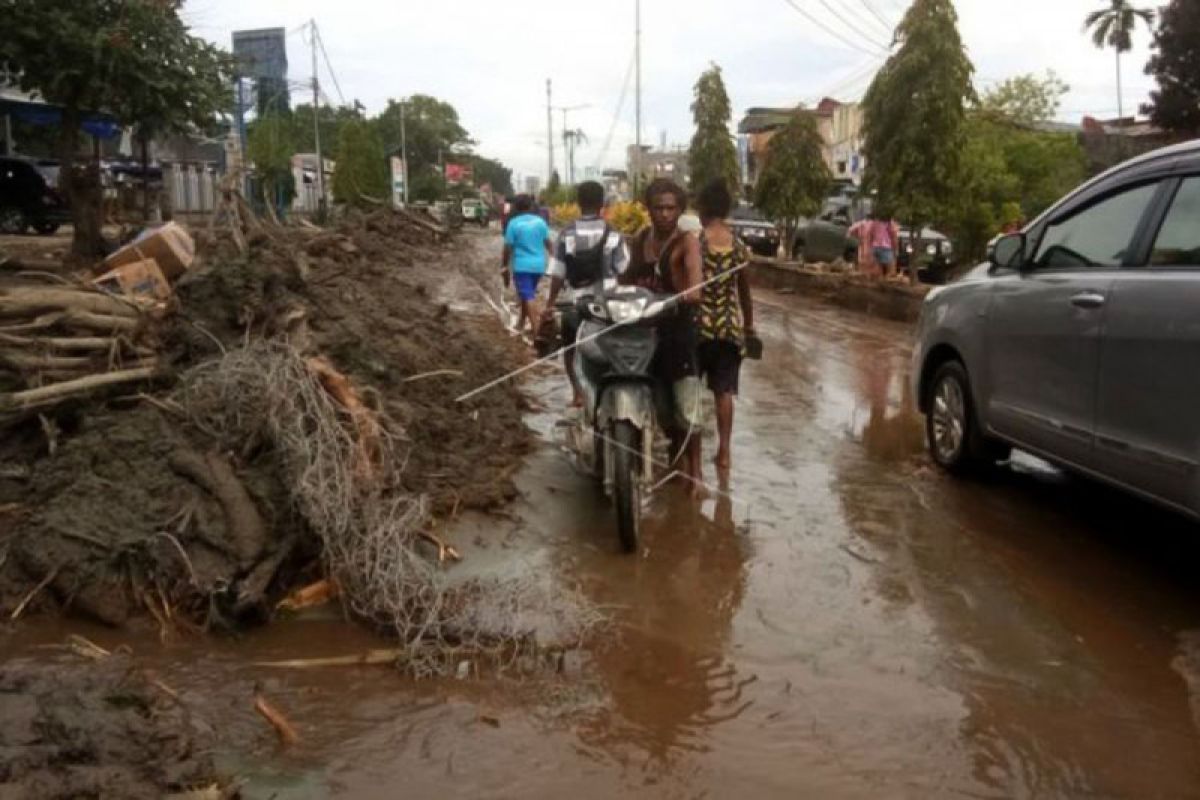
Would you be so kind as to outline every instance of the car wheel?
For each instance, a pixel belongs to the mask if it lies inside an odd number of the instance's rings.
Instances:
[[[33,227],[36,233],[40,235],[47,236],[52,235],[58,231],[60,226],[58,223],[42,221],[34,224]]]
[[[19,235],[25,233],[28,226],[28,222],[23,211],[18,208],[10,206],[0,207],[0,233],[12,235]]]
[[[989,466],[1008,457],[1010,448],[985,436],[979,425],[966,370],[959,361],[948,361],[938,368],[930,386],[929,412],[926,417],[926,435],[929,452],[937,464],[951,473],[964,474]]]
[[[804,263],[805,261],[805,247],[804,242],[798,241],[793,244],[792,251],[792,259]]]

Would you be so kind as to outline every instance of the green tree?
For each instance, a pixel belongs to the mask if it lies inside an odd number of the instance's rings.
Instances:
[[[755,188],[755,205],[769,217],[782,223],[785,228],[785,241],[789,242],[800,218],[813,216],[818,212],[831,184],[832,176],[823,156],[823,142],[811,112],[798,108],[789,123],[768,141],[764,166]]]
[[[736,194],[740,185],[737,153],[733,137],[730,131],[731,105],[722,77],[721,68],[714,64],[699,77],[694,89],[694,98],[691,108],[696,128],[689,149],[689,170],[691,187],[696,191],[716,179],[724,180],[728,188]]]
[[[350,121],[361,120],[362,115],[356,106],[347,106],[335,107],[328,105],[319,105],[317,113],[317,125],[314,126],[313,108],[311,104],[300,104],[290,113],[283,117],[288,123],[291,141],[296,153],[314,153],[316,149],[315,143],[316,133],[315,127],[319,127],[323,157],[337,160],[342,125]]]
[[[390,196],[390,180],[387,165],[384,145],[376,127],[361,118],[342,123],[337,150],[338,155],[333,178],[333,190],[336,202],[361,207],[376,205],[380,201],[387,201]]]
[[[899,218],[911,230],[920,231],[925,225],[947,215],[959,190],[968,102],[975,100],[972,79],[973,67],[966,54],[957,27],[957,14],[951,0],[915,0],[896,29],[897,49],[877,74],[864,97],[864,153],[867,161],[866,184],[878,192],[877,207]],[[910,279],[915,282],[916,259],[910,260]]]
[[[1200,4],[1192,0],[1172,0],[1161,12],[1153,44],[1154,52],[1146,67],[1146,73],[1156,78],[1159,88],[1151,92],[1151,102],[1141,107],[1156,125],[1186,136],[1200,135],[1200,46]]]
[[[248,133],[248,156],[261,183],[267,202],[273,203],[278,200],[288,204],[295,195],[295,184],[291,163],[292,156],[298,152],[292,139],[293,123],[291,112],[285,111],[271,111],[259,117],[250,127]]]
[[[1014,76],[1003,81],[984,93],[978,107],[986,113],[997,114],[1026,125],[1053,120],[1057,115],[1063,97],[1071,88],[1049,69],[1043,78],[1031,73]]]
[[[470,160],[473,168],[475,185],[482,187],[485,183],[490,185],[494,194],[505,196],[513,195],[512,176],[512,170],[506,167],[498,161],[479,155],[473,155]]]
[[[1149,26],[1152,22],[1154,14],[1152,10],[1135,8],[1126,0],[1109,0],[1109,6],[1090,13],[1085,17],[1084,27],[1085,31],[1091,31],[1093,42],[1097,48],[1111,47],[1115,50],[1118,118],[1123,118],[1122,81],[1120,59],[1122,52],[1128,52],[1132,47],[1132,36],[1139,20]]]
[[[474,143],[460,122],[456,109],[449,103],[427,95],[418,94],[401,100],[390,100],[382,113],[373,121],[389,154],[400,153],[402,138],[406,146],[410,183],[410,198],[416,200],[435,200],[445,198],[446,186],[440,167],[453,155],[466,155]],[[401,119],[402,113],[404,123],[402,136]]]
[[[88,112],[107,111],[121,124],[140,127],[145,133],[165,133],[195,126],[209,128],[217,112],[228,108],[230,96],[228,89],[232,63],[228,56],[199,37],[192,36],[178,14],[183,0],[94,0],[84,3],[73,0],[41,0],[21,3],[10,0],[0,5],[0,15],[5,19],[5,33],[0,48],[0,64],[25,91],[36,91],[48,101],[63,108],[58,150],[62,165],[60,181],[70,200],[74,225],[73,256],[89,259],[103,253],[99,167],[94,161],[84,170],[74,169],[81,142],[81,125]]]

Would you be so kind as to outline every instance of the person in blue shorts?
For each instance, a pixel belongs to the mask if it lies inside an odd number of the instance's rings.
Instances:
[[[529,320],[532,335],[536,339],[541,318],[536,302],[538,285],[546,270],[548,257],[553,256],[549,225],[540,217],[534,213],[534,200],[529,194],[517,195],[514,204],[514,215],[510,220],[505,231],[502,270],[505,287],[509,284],[510,277],[518,295],[520,306],[520,317],[517,324],[517,331],[523,330],[525,320]]]

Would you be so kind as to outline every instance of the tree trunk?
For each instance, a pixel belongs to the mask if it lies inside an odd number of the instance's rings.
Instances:
[[[82,116],[78,109],[68,106],[63,109],[59,145],[61,166],[60,167],[59,184],[70,208],[74,230],[71,257],[76,260],[89,263],[105,253],[102,233],[102,196],[99,184],[99,167],[95,159],[82,174],[77,174],[75,166]]]

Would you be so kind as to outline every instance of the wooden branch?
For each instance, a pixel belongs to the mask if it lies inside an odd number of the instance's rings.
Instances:
[[[110,337],[23,337],[0,332],[0,344],[5,344],[17,347],[27,347],[41,349],[72,351],[101,351],[106,352],[121,344],[119,339]]]
[[[393,211],[409,221],[431,232],[438,236],[446,236],[448,233],[448,229],[444,227],[425,219],[420,216],[405,209],[394,209]]]
[[[140,312],[133,303],[113,295],[91,290],[50,287],[17,287],[0,290],[0,316],[12,316],[31,315],[54,310],[74,310],[112,316],[137,318]]]
[[[316,668],[320,667],[374,665],[394,663],[404,656],[405,650],[401,648],[393,649],[372,649],[360,654],[341,656],[300,659],[278,661],[254,662],[253,666],[260,667],[294,669]]]
[[[34,389],[11,393],[7,395],[0,394],[0,411],[17,410],[26,410],[58,402],[73,397],[83,396],[95,390],[125,383],[148,380],[163,374],[161,368],[156,365],[94,375]]]
[[[131,334],[137,331],[140,323],[138,317],[115,316],[78,310],[66,311],[59,321],[67,327],[83,328],[94,331],[110,333],[127,333]]]
[[[23,371],[85,369],[97,363],[93,358],[76,356],[69,357],[48,355],[39,355],[17,351],[5,350],[0,350],[0,364],[8,368]]]
[[[298,743],[300,738],[295,729],[282,713],[272,705],[261,695],[255,695],[254,708],[272,725],[280,739],[281,743],[288,746]]]
[[[167,460],[172,470],[192,480],[216,499],[224,512],[227,544],[231,552],[236,555],[243,569],[248,569],[255,564],[265,547],[268,539],[267,529],[252,498],[234,471],[228,460],[216,453],[200,454],[194,451],[181,449],[173,452]]]

